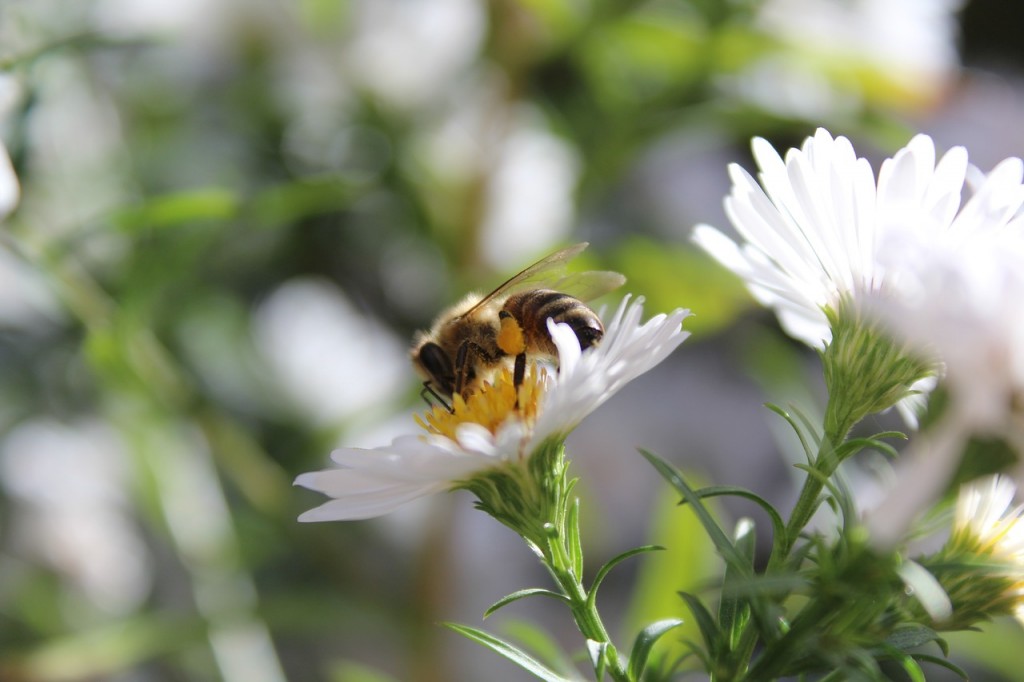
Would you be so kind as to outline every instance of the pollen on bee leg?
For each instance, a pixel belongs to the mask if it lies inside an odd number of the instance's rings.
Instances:
[[[522,328],[516,319],[509,312],[503,311],[499,314],[500,326],[496,341],[499,348],[505,353],[510,356],[516,356],[525,352],[526,348],[526,343]]]
[[[539,400],[546,384],[546,371],[531,364],[521,385],[516,390],[512,373],[508,368],[503,368],[495,374],[491,382],[483,384],[478,390],[464,399],[461,395],[453,395],[451,411],[439,406],[434,406],[421,416],[414,415],[416,422],[428,433],[454,438],[458,426],[464,423],[474,423],[484,427],[493,433],[513,414],[525,422],[532,422],[536,416]]]

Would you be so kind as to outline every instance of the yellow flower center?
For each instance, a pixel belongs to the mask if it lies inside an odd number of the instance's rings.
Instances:
[[[435,405],[423,415],[414,415],[416,422],[429,433],[454,438],[457,427],[464,423],[476,423],[494,433],[511,415],[531,426],[536,418],[539,400],[546,387],[546,370],[531,364],[521,385],[516,390],[511,370],[504,368],[497,373],[491,383],[486,383],[477,391],[464,398],[457,394],[452,397],[452,410],[440,405]]]

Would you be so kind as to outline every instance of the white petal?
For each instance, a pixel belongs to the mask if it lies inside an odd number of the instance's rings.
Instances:
[[[334,499],[300,515],[298,520],[303,522],[366,519],[386,514],[416,498],[443,490],[447,487],[439,484],[396,484],[388,485],[370,477],[361,477],[355,472],[344,470],[335,470],[303,475],[296,480],[296,484],[331,495]]]
[[[12,212],[19,201],[20,195],[19,183],[9,156],[4,145],[0,141],[0,222]]]
[[[575,369],[582,353],[578,337],[569,325],[564,323],[555,323],[550,317],[547,321],[548,332],[558,351],[559,372],[572,373]]]
[[[554,434],[566,434],[589,414],[633,379],[647,371],[666,358],[690,333],[682,330],[681,324],[690,311],[677,310],[669,315],[657,315],[643,325],[638,324],[642,313],[642,298],[631,302],[626,296],[607,326],[605,335],[600,345],[586,351],[570,368],[561,368],[553,386],[545,395],[531,441],[531,448]]]

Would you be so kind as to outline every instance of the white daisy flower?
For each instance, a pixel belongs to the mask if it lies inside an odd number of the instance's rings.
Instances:
[[[1013,506],[1016,487],[1008,477],[996,475],[975,481],[960,487],[950,539],[942,550],[929,561],[936,576],[946,589],[953,604],[953,618],[957,628],[968,627],[979,621],[1002,615],[1013,615],[1024,623],[1024,505]]]
[[[912,226],[921,231],[949,229],[957,217],[967,166],[967,153],[961,147],[950,150],[936,163],[933,141],[922,134],[882,164],[877,180],[868,161],[857,157],[849,140],[820,129],[801,148],[788,150],[784,161],[765,139],[755,138],[752,145],[761,185],[736,163],[728,168],[734,185],[725,202],[725,211],[744,242],[739,245],[711,226],[698,225],[693,240],[721,263],[744,279],[755,299],[774,310],[786,332],[814,348],[823,349],[833,337],[825,308],[836,310],[843,296],[855,301],[865,293],[892,287],[890,274],[878,259],[885,232],[897,226]]]
[[[427,433],[398,437],[391,445],[373,449],[340,448],[331,457],[341,468],[308,473],[298,476],[296,484],[326,494],[334,499],[299,516],[300,521],[356,520],[383,515],[416,498],[457,487],[484,471],[524,462],[544,443],[564,440],[579,422],[629,382],[661,362],[690,335],[680,325],[690,312],[682,309],[656,316],[641,325],[642,298],[631,302],[626,297],[609,323],[601,344],[582,353],[576,334],[565,324],[547,323],[558,352],[559,366],[556,373],[534,365],[517,393],[509,371],[500,372],[492,383],[465,400],[455,395],[452,412],[439,406],[417,420]]]
[[[874,296],[866,303],[900,338],[943,364],[943,381],[950,394],[952,413],[945,418],[957,420],[964,432],[1014,436],[1024,427],[1021,399],[1024,395],[1024,217],[1009,220],[1024,201],[1024,187],[1020,183],[1021,164],[1017,161],[1015,191],[989,192],[990,200],[977,211],[977,221],[988,225],[976,227],[970,234],[950,235],[927,244],[914,240],[900,240],[902,283],[900,296]],[[982,186],[981,193],[991,186],[991,181]],[[990,209],[999,204],[998,212]]]
[[[1024,572],[1024,505],[1012,506],[1016,490],[1015,484],[1008,477],[995,475],[962,486],[957,501],[950,543],[969,548],[975,553],[993,555],[1019,564]]]

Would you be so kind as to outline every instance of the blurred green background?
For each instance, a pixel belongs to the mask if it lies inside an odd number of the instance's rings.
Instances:
[[[718,567],[695,528],[633,448],[645,446],[710,482],[748,486],[782,507],[792,503],[791,448],[762,402],[794,401],[813,414],[822,399],[815,356],[782,337],[769,314],[754,309],[738,283],[688,245],[689,230],[699,221],[727,227],[721,207],[729,161],[750,167],[748,139],[755,134],[789,147],[822,124],[876,160],[925,130],[941,150],[964,143],[980,168],[1024,151],[1022,5],[998,0],[654,0],[0,0],[0,130],[21,181],[22,201],[0,230],[0,681],[454,681],[527,679],[526,674],[439,625],[449,619],[479,625],[483,609],[511,590],[547,582],[541,569],[511,533],[475,511],[463,493],[422,501],[382,520],[300,526],[294,518],[321,498],[290,485],[296,473],[324,467],[333,446],[377,446],[412,428],[419,386],[405,357],[410,336],[469,288],[485,288],[565,242],[591,240],[582,266],[621,270],[652,312],[688,306],[693,337],[664,365],[628,388],[574,433],[569,448],[581,483],[589,566],[655,538],[671,549],[620,568],[603,589],[602,608],[624,644],[643,620],[684,612],[675,590],[700,588]],[[1015,623],[999,623],[954,641],[954,650],[978,680],[1024,680],[1018,661],[1024,638]],[[490,618],[485,627],[538,648],[581,650],[570,619],[552,604],[521,602]],[[755,511],[739,506],[721,510],[730,519]],[[542,624],[545,636],[524,628],[522,620]]]

